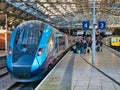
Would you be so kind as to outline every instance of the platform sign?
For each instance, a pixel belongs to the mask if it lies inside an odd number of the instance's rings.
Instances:
[[[90,25],[88,21],[83,21],[82,24],[82,29],[89,29],[89,25]]]
[[[101,31],[102,30],[106,28],[106,22],[102,21],[98,22],[98,27]]]

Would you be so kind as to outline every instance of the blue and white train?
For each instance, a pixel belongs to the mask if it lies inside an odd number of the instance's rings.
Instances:
[[[68,43],[69,40],[68,39],[67,35],[66,35],[59,31],[47,24],[42,22],[43,21],[32,20],[31,21],[27,21],[19,25],[13,30],[10,40],[7,57],[6,62],[9,73],[10,72],[12,79],[21,82],[28,82],[32,81],[39,80],[44,71],[48,68],[49,64],[51,64],[56,56],[61,52],[70,46]]]

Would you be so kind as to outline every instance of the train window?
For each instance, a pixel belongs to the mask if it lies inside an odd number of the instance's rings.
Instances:
[[[112,42],[114,42],[114,38],[112,38]]]
[[[116,38],[116,42],[118,42],[118,38]]]
[[[16,37],[18,41],[17,44],[38,44],[41,36],[40,25],[36,25],[32,27],[31,27],[27,25],[26,26],[24,25],[23,27],[19,28],[19,29],[17,33]]]

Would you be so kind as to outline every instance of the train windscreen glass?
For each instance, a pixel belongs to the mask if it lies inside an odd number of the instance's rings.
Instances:
[[[17,33],[17,37],[16,35],[17,39],[16,37],[17,41],[17,44],[29,45],[28,44],[30,45],[31,43],[33,45],[34,44],[38,44],[40,40],[41,35],[41,31],[39,29],[41,28],[32,27],[34,28],[28,27],[22,27],[21,29],[20,27]]]
[[[18,30],[15,38],[14,49],[14,57],[16,60],[15,56],[16,57],[18,58],[19,54],[18,56],[19,53],[21,55],[26,53],[30,54],[28,53],[35,55],[37,48],[39,44],[42,33],[41,28],[41,24],[33,23],[35,24],[31,23],[26,23],[28,24],[24,24],[22,25],[17,27]]]

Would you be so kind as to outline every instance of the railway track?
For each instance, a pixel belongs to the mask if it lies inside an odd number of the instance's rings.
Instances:
[[[2,65],[1,67],[0,65],[0,69],[2,69],[6,67],[6,65]]]
[[[0,60],[5,60],[6,58],[6,56],[2,56],[1,58],[0,56]]]
[[[22,84],[23,83],[16,82],[10,79],[10,75],[7,70],[6,65],[6,56],[2,56],[4,57],[0,57],[0,90],[12,90],[12,87],[17,86]]]
[[[1,78],[6,75],[8,74],[8,72],[6,66],[6,59],[5,61],[6,57],[7,56],[4,56],[0,57],[0,78]]]
[[[34,90],[39,83],[41,81],[36,81],[38,82],[29,82],[25,83],[17,82],[12,85],[8,88],[6,89],[9,90]]]
[[[2,56],[1,58],[0,56],[0,69],[7,67],[6,66],[6,56]]]
[[[12,83],[12,82],[9,77],[10,77],[10,76],[7,70],[6,65],[6,56],[2,56],[1,58],[0,56],[0,90],[6,90]]]
[[[0,78],[1,78],[6,75],[8,74],[7,68],[6,67],[2,67],[4,68],[0,69]]]

